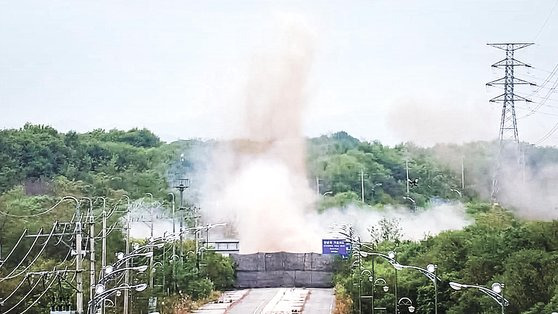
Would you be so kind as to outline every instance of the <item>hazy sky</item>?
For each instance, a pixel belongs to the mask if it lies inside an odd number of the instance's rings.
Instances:
[[[255,55],[265,53],[277,36],[276,23],[281,16],[293,14],[304,19],[315,38],[315,53],[310,75],[304,129],[309,137],[344,129],[358,138],[379,140],[391,144],[406,140],[414,140],[422,144],[496,138],[501,105],[487,102],[500,90],[485,87],[485,83],[502,76],[503,72],[489,66],[505,57],[502,51],[486,46],[487,42],[535,42],[536,45],[517,52],[516,58],[533,65],[534,69],[517,68],[518,77],[542,83],[558,62],[558,9],[554,10],[558,0],[456,0],[270,1],[162,1],[0,1],[0,128],[19,128],[26,122],[49,124],[63,131],[120,128],[147,127],[164,139],[227,137],[229,125],[223,122],[227,115],[235,115],[236,102],[241,102],[246,74]],[[536,142],[558,122],[558,96],[556,92],[536,113],[518,121],[521,140]],[[518,104],[518,117],[524,116],[535,104]],[[548,93],[553,81],[532,98],[537,102]],[[558,144],[558,133],[542,144]],[[517,92],[528,96],[535,88],[521,88]]]

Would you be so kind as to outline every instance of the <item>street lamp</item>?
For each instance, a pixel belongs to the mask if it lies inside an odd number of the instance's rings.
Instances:
[[[403,297],[397,301],[397,306],[407,306],[409,313],[414,313],[415,309],[415,308],[413,305],[411,300],[407,297]]]
[[[369,256],[372,257],[372,268],[371,275],[372,279],[368,279],[374,283],[374,257],[378,256],[385,259],[393,266],[397,264],[395,257],[396,256],[395,252],[391,251],[387,254],[384,254],[366,251],[362,251],[362,248],[369,249],[373,252],[374,248],[361,242],[359,237],[355,235],[352,226],[348,225],[342,225],[343,230],[338,232],[342,235],[351,243],[351,255],[358,257],[351,266],[352,269],[362,269],[361,259]],[[358,293],[358,308],[360,313],[361,311],[362,302],[361,279],[362,273],[358,274],[358,284],[359,288]],[[397,312],[397,268],[395,268],[395,285],[394,283],[395,307]],[[372,313],[374,313],[374,298],[373,293],[370,297],[372,300]]]
[[[464,288],[475,288],[489,296],[498,303],[501,307],[501,313],[503,314],[505,311],[505,306],[509,306],[509,301],[504,298],[503,287],[504,289],[504,284],[496,282],[492,284],[491,289],[476,285],[462,284],[454,282],[450,282],[449,284],[452,289],[456,290],[460,290]]]
[[[161,266],[163,270],[162,277],[162,290],[164,294],[165,292],[165,270],[164,259],[163,262],[156,262],[153,264],[153,268],[151,269],[151,273],[152,273],[150,277],[151,282],[150,282],[152,289],[153,287],[153,280],[155,271],[157,266]]]
[[[94,314],[97,310],[97,306],[101,303],[108,297],[114,293],[116,293],[122,290],[126,291],[132,289],[139,292],[143,291],[147,288],[147,284],[140,284],[131,286],[126,284],[110,289],[106,289],[105,285],[101,284],[97,284],[95,287],[95,294],[93,298],[89,302],[89,313]]]
[[[388,292],[389,290],[389,286],[388,288],[387,283],[384,278],[379,278],[375,280],[374,281],[373,286],[383,286],[382,289],[384,292]]]
[[[144,265],[132,267],[128,267],[120,268],[115,270],[113,266],[110,265],[105,268],[99,281],[99,284],[103,284],[110,279],[120,272],[132,270],[137,272],[142,273],[146,271],[148,267],[147,265]]]
[[[427,265],[426,269],[415,266],[407,265],[402,265],[398,263],[393,264],[393,265],[396,269],[401,270],[406,268],[413,269],[418,271],[424,275],[433,282],[435,291],[435,309],[434,313],[437,314],[438,312],[438,296],[437,281],[441,281],[441,279],[437,277],[436,272],[437,268],[437,264],[431,264]]]
[[[116,253],[117,260],[118,260],[114,265],[113,267],[117,267],[125,261],[135,257],[145,257],[149,258],[153,256],[153,252],[151,251],[143,253],[139,253],[129,254],[127,255],[122,252],[120,252]]]
[[[362,251],[358,251],[359,256],[364,258],[370,256],[372,259],[372,268],[371,275],[368,279],[374,284],[372,293],[370,297],[372,302],[372,314],[373,314],[375,310],[374,297],[374,287],[377,281],[374,277],[374,265],[375,267],[374,258],[376,257],[380,257],[388,261],[392,265],[398,264],[395,260],[395,252],[391,251],[386,255],[381,253]],[[397,299],[397,268],[393,267],[395,268],[395,274],[396,278],[394,288],[395,299]],[[364,246],[364,248],[373,249],[369,245],[363,244],[359,242],[360,246]],[[390,288],[385,285],[383,290],[387,292],[386,288]],[[378,278],[383,280],[384,284],[386,283],[384,279]]]

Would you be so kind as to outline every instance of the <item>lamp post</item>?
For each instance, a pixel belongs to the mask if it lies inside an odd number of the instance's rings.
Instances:
[[[106,289],[105,285],[101,284],[97,284],[95,287],[95,294],[93,298],[89,302],[89,313],[94,314],[97,310],[97,306],[101,303],[108,297],[114,293],[122,290],[126,291],[132,289],[139,292],[143,291],[147,288],[147,284],[129,285],[125,284],[111,289]]]
[[[98,283],[103,285],[109,280],[117,274],[121,272],[132,270],[135,271],[142,273],[146,271],[148,267],[147,265],[138,266],[132,267],[126,267],[118,269],[115,270],[114,267],[109,265],[104,270],[102,274],[101,278]]]
[[[496,282],[492,284],[491,289],[476,285],[462,284],[454,282],[450,282],[449,284],[452,289],[456,290],[460,290],[464,288],[475,288],[489,296],[498,303],[501,307],[501,313],[504,314],[505,310],[505,307],[509,305],[509,301],[504,298],[504,294],[503,292],[504,288],[504,284]]]
[[[361,264],[361,258],[368,257],[368,256],[372,257],[372,266],[371,277],[374,278],[374,257],[380,257],[385,259],[394,267],[395,271],[395,282],[394,286],[395,304],[395,312],[397,312],[397,267],[394,265],[400,265],[396,262],[395,257],[396,255],[394,251],[390,251],[387,255],[380,253],[366,251],[362,251],[363,247],[372,251],[374,248],[361,242],[359,237],[355,237],[353,228],[349,225],[343,226],[343,231],[338,232],[342,235],[351,243],[352,249],[352,255],[356,254],[358,259],[354,261],[352,267],[354,268],[359,267],[359,270],[362,270]],[[359,281],[359,288],[358,303],[359,313],[361,313],[361,297],[362,293],[361,288],[361,274],[360,272],[358,277]],[[374,313],[374,301],[373,296],[371,296],[372,302],[372,313]],[[373,282],[376,280],[372,279],[371,281]],[[355,267],[355,263],[357,264]]]
[[[363,257],[368,257],[368,256],[372,257],[372,264],[371,281],[376,284],[376,280],[374,278],[374,257],[380,257],[388,261],[394,267],[395,271],[395,277],[394,292],[396,302],[397,300],[397,267],[394,266],[399,264],[395,260],[396,255],[394,251],[390,251],[387,255],[385,254],[373,252],[361,251],[360,250],[359,255]],[[372,292],[372,313],[374,313],[374,297]],[[371,248],[370,246],[364,245],[365,248]],[[397,312],[397,305],[395,305],[396,310]],[[385,279],[384,282],[385,284]]]
[[[374,280],[373,286],[382,286],[382,290],[385,292],[387,292],[389,291],[389,287],[387,286],[387,282],[382,278],[376,278],[378,279]]]
[[[113,267],[117,268],[124,263],[136,257],[145,257],[150,258],[154,255],[152,251],[147,251],[149,252],[140,253],[136,253],[132,252],[131,254],[125,255],[124,253],[120,252],[116,253],[116,256],[118,260],[113,266]]]
[[[409,313],[414,313],[415,309],[415,308],[413,305],[411,300],[407,297],[403,297],[397,301],[397,307],[402,306],[407,306]]]
[[[155,262],[153,265],[153,269],[151,270],[153,274],[152,275],[153,278],[157,266],[161,266],[163,270],[162,275],[162,290],[164,294],[165,292],[165,271],[164,260],[163,258],[163,262]]]
[[[416,266],[406,265],[402,265],[398,263],[393,264],[393,265],[396,269],[400,270],[405,269],[413,269],[418,271],[424,275],[433,282],[435,291],[435,309],[434,313],[437,314],[438,312],[438,298],[437,285],[437,281],[441,281],[441,279],[437,277],[436,273],[437,269],[437,265],[433,264],[429,264],[426,268],[421,268]]]

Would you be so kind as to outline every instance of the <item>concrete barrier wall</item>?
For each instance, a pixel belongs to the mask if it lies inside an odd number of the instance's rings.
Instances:
[[[333,256],[314,253],[296,253],[279,252],[275,253],[235,254],[230,255],[233,259],[236,265],[236,278],[235,287],[240,288],[288,287],[308,287],[323,288],[332,287],[333,267]]]

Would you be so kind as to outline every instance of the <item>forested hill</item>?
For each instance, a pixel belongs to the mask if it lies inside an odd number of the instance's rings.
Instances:
[[[63,134],[48,126],[26,124],[22,129],[0,130],[0,194],[22,184],[29,194],[38,194],[52,190],[53,179],[80,182],[87,186],[87,195],[108,195],[114,191],[123,190],[135,197],[141,197],[146,192],[164,194],[168,187],[168,177],[174,178],[177,173],[193,172],[200,162],[208,159],[195,155],[208,152],[208,147],[215,141],[184,140],[168,144],[162,142],[155,134],[145,129],[134,129],[127,131],[114,130],[106,131],[100,129],[81,134],[71,131]],[[407,176],[406,168],[411,181],[409,195],[419,206],[442,199],[460,199],[469,200],[478,196],[487,198],[496,151],[495,142],[476,142],[463,145],[444,144],[428,148],[422,148],[406,143],[390,147],[375,141],[371,142],[361,141],[344,132],[337,133],[309,139],[307,147],[308,180],[314,190],[318,179],[320,193],[330,195],[321,206],[338,206],[362,201],[361,189],[364,182],[364,202],[370,205],[383,204],[400,204],[411,205],[406,197]],[[547,147],[524,146],[526,164],[532,175],[539,175],[548,167],[558,163],[558,149]],[[462,189],[461,168],[463,164],[465,183]]]
[[[38,194],[52,192],[54,180],[67,180],[81,182],[86,187],[85,195],[110,195],[111,191],[125,190],[133,197],[142,197],[146,192],[163,193],[167,189],[163,166],[172,157],[157,136],[145,129],[134,129],[127,131],[112,130],[108,131],[96,130],[82,134],[74,132],[62,133],[48,126],[26,124],[22,129],[0,130],[0,195],[18,185],[24,185],[29,194]]]
[[[392,147],[386,146],[377,141],[370,142],[358,140],[343,131],[329,135],[310,139],[308,147],[308,162],[310,173],[310,182],[315,182],[317,176],[320,183],[321,194],[331,191],[330,196],[322,207],[343,205],[348,203],[361,201],[361,170],[364,174],[365,202],[370,205],[383,204],[402,204],[411,205],[406,198],[406,164],[408,167],[410,180],[415,181],[410,186],[410,197],[420,206],[443,199],[447,200],[458,199],[463,201],[480,200],[490,200],[493,176],[499,146],[497,142],[478,141],[460,145],[454,144],[440,144],[427,148],[418,147],[411,143],[403,143]],[[548,210],[549,205],[544,203],[554,202],[550,196],[556,194],[549,188],[558,185],[558,151],[555,147],[538,147],[531,144],[521,143],[521,159],[519,165],[517,159],[507,158],[501,165],[503,173],[500,179],[502,201],[508,206],[537,207],[539,211]],[[518,200],[515,196],[522,196],[522,201]]]
[[[419,206],[440,200],[460,198],[467,202],[468,211],[476,222],[462,230],[444,232],[417,242],[381,236],[376,248],[380,252],[396,250],[399,263],[423,266],[432,263],[438,264],[440,313],[483,313],[487,310],[500,311],[492,300],[476,291],[453,292],[448,284],[449,280],[488,286],[497,281],[505,283],[505,295],[510,301],[507,313],[548,313],[558,310],[557,264],[558,260],[558,221],[526,221],[516,217],[501,207],[478,203],[491,180],[490,171],[496,151],[494,143],[480,142],[463,145],[439,145],[429,148],[420,148],[408,143],[390,147],[377,142],[360,141],[344,132],[308,139],[308,183],[323,195],[321,208],[361,202],[362,173],[365,189],[364,200],[368,205],[401,204],[412,206],[406,198],[407,164],[411,182],[409,195]],[[155,199],[164,200],[170,190],[168,177],[193,171],[207,159],[205,155],[216,142],[210,141],[188,140],[165,144],[149,130],[110,131],[98,130],[81,134],[73,132],[61,133],[50,127],[27,124],[21,129],[0,131],[0,213],[0,244],[4,253],[15,245],[24,228],[36,233],[40,228],[49,231],[54,220],[66,221],[71,219],[74,209],[70,204],[63,204],[56,210],[37,217],[65,195],[86,196],[105,196],[113,202],[125,193],[135,200],[151,192]],[[212,257],[221,268],[202,282],[188,275],[188,271],[167,278],[196,299],[207,295],[212,287],[226,288],[232,277],[232,267],[218,257]],[[542,177],[541,186],[552,187],[558,176],[547,175],[558,161],[558,151],[554,148],[525,146],[525,163],[533,181]],[[415,273],[401,271],[399,275],[399,293],[416,301],[418,313],[432,313],[434,291],[428,280]],[[338,299],[356,298],[357,292],[352,280],[350,263],[336,276]],[[53,246],[30,269],[36,271],[50,269],[64,259],[64,252]],[[0,278],[5,278],[11,269],[17,269],[19,261],[25,260],[26,244],[0,269]],[[114,258],[115,250],[122,248],[122,233],[112,232],[109,238],[109,256]],[[10,296],[21,279],[16,278],[0,284],[0,297]],[[375,270],[389,282],[393,282],[393,272],[390,265],[378,263]],[[393,302],[392,293],[377,294],[377,305],[389,307]],[[35,304],[36,313],[42,313],[51,305],[47,299]],[[136,307],[146,306],[147,301],[138,293],[134,302]],[[12,298],[12,304],[27,293],[21,289]],[[465,174],[465,189],[461,187],[461,164]],[[370,282],[362,288],[371,291]],[[118,217],[113,217],[112,223],[118,223]]]
[[[313,178],[317,177],[320,183],[320,190],[322,194],[331,190],[333,196],[327,205],[343,205],[350,202],[362,201],[361,188],[364,180],[364,202],[371,205],[380,204],[405,204],[410,205],[406,199],[407,169],[409,178],[412,182],[409,195],[420,206],[437,199],[454,199],[460,196],[455,191],[460,188],[460,176],[435,158],[428,151],[419,149],[409,144],[401,144],[392,148],[384,145],[377,141],[371,142],[360,141],[344,132],[339,132],[331,135],[310,139],[308,147],[308,161],[310,173]],[[472,194],[467,191],[462,191],[467,195]]]

